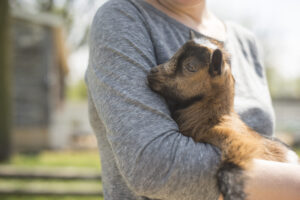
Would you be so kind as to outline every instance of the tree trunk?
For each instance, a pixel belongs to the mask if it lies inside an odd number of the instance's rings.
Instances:
[[[0,42],[1,46],[0,51],[0,161],[8,160],[10,153],[10,144],[11,122],[11,82],[11,78],[10,57],[10,53],[9,22],[9,9],[8,0],[0,0]]]

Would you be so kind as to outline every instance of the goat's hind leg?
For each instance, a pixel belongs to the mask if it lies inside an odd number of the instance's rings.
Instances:
[[[244,187],[246,179],[244,172],[242,168],[232,163],[224,163],[220,168],[217,174],[218,185],[221,192],[224,200],[245,200],[246,198],[246,194],[244,191]]]

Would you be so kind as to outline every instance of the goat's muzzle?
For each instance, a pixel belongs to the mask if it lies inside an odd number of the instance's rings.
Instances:
[[[150,74],[154,74],[159,72],[159,69],[157,67],[153,67],[150,71]]]
[[[153,90],[153,91],[158,92],[161,90],[162,82],[161,83],[161,78],[158,67],[155,67],[151,69],[147,77],[148,86]]]

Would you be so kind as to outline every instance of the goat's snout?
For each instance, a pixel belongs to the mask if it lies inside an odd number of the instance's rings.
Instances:
[[[147,77],[147,82],[149,86],[152,90],[157,92],[160,91],[161,87],[161,78],[162,78],[159,73],[160,70],[157,65],[156,67],[153,67],[150,71],[150,72]]]
[[[153,67],[150,71],[151,74],[154,74],[159,72],[159,69],[157,67]]]

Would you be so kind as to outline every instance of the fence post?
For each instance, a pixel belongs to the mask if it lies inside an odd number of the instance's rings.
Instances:
[[[10,50],[10,39],[9,34],[10,28],[9,30],[10,20],[9,5],[8,0],[1,0],[0,3],[0,46],[1,44],[0,51],[0,162],[8,159],[10,155],[10,144],[11,122],[12,114],[11,107],[12,103],[11,94],[11,85],[12,79],[11,81]]]

